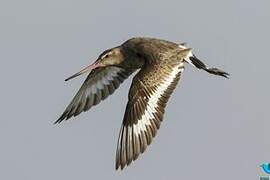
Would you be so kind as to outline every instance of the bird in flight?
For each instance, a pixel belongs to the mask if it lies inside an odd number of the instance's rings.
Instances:
[[[217,68],[210,68],[196,57],[192,52],[192,49],[187,47],[185,43],[179,44],[159,39],[136,37],[128,40],[121,45],[107,50],[102,53],[93,64],[88,66],[77,73],[66,79],[66,81],[85,73],[89,74],[77,93],[58,120],[54,123],[61,123],[62,121],[78,115],[83,111],[87,111],[92,107],[98,104],[114,92],[124,80],[137,70],[140,69],[138,73],[134,76],[128,95],[128,100],[122,124],[119,135],[116,153],[116,171],[119,167],[122,169],[138,158],[138,156],[146,150],[147,146],[151,143],[157,132],[163,119],[166,105],[178,82],[183,72],[185,63],[187,63],[197,68],[212,74],[228,78],[229,74]]]

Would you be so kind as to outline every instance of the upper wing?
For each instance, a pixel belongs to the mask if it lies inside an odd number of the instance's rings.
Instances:
[[[165,109],[166,104],[169,98],[176,86],[184,69],[184,65],[183,58],[177,58],[166,60],[160,63],[144,67],[139,72],[134,78],[132,84],[129,94],[129,101],[128,101],[122,125],[119,136],[116,155],[116,170],[121,166],[121,169],[130,164],[132,160],[136,160],[140,153],[143,153],[152,140],[160,126]]]
[[[87,78],[71,102],[67,107],[64,112],[60,117],[55,123],[59,123],[64,120],[66,119],[66,120],[73,116],[75,116],[79,114],[83,111],[85,111],[89,110],[92,106],[96,105],[106,98],[116,90],[119,86],[128,76],[134,72],[134,71],[130,70],[126,70],[118,67],[110,66],[108,67],[107,67],[96,69],[90,72]]]

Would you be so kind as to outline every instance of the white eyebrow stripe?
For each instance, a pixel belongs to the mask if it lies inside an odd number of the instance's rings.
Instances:
[[[101,55],[101,59],[104,59],[106,57],[104,56],[111,55],[112,54],[111,50],[110,52],[108,52],[102,56]]]

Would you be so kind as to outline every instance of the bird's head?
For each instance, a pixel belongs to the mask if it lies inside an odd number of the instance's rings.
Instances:
[[[119,47],[114,47],[116,48],[109,49],[105,51],[99,56],[97,61],[94,63],[97,63],[99,67],[112,66],[116,66],[122,63],[124,60],[123,50]]]
[[[116,48],[109,49],[103,52],[93,64],[91,64],[84,68],[82,70],[66,79],[65,81],[67,81],[85,73],[89,72],[94,69],[101,67],[112,66],[116,66],[120,64],[124,61],[124,56],[121,48],[119,47],[114,47]]]

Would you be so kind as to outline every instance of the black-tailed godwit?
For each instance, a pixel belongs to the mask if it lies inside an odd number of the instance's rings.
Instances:
[[[183,72],[185,63],[191,64],[197,68],[204,70],[212,74],[222,76],[228,78],[229,74],[217,68],[210,68],[197,58],[192,52],[192,48],[187,48],[184,43],[180,44],[158,39],[150,38],[132,38],[125,42],[121,45],[103,52],[94,63],[88,66],[79,72],[65,80],[68,80],[85,73],[89,72],[88,76],[77,93],[58,120],[54,123],[59,123],[90,109],[91,107],[96,105],[113,93],[126,78],[138,69],[141,69],[134,77],[129,91],[128,100],[125,113],[118,140],[116,155],[116,170],[120,167],[122,169],[138,158],[139,154],[143,153],[156,134],[164,115],[166,104],[175,88]]]

